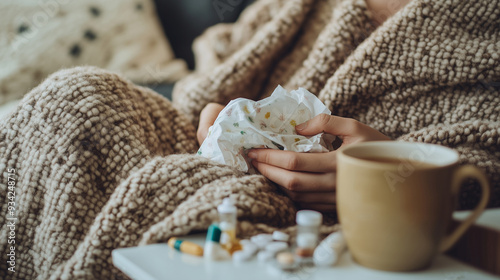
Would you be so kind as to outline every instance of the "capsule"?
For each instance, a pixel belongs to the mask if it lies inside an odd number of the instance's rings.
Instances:
[[[172,237],[168,241],[168,246],[177,250],[181,252],[193,255],[199,256],[203,256],[203,248],[197,244]]]

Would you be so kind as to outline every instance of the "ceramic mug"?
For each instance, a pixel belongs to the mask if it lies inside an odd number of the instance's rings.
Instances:
[[[489,199],[489,184],[484,174],[478,169],[472,166],[458,166],[459,157],[457,152],[446,147],[429,144],[389,141],[354,144],[340,150],[337,154],[337,199],[339,219],[351,254],[355,261],[364,266],[376,269],[392,271],[408,271],[421,269],[427,267],[436,255],[450,248],[483,211]],[[482,196],[480,202],[467,219],[452,232],[447,234],[459,189],[463,179],[472,178],[479,182],[482,188]]]

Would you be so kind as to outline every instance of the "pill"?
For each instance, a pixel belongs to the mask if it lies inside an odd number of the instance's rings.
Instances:
[[[243,245],[242,243],[243,251],[247,252],[252,255],[253,255],[258,251],[258,247],[253,242],[249,241],[250,242],[245,242]]]
[[[288,244],[286,242],[276,241],[275,242],[271,242],[269,243],[265,246],[265,250],[273,254],[274,255],[279,252],[287,249],[288,248]]]
[[[255,243],[261,241],[265,241],[270,242],[274,239],[273,238],[271,234],[258,234],[258,235],[251,237],[251,239],[250,240]]]
[[[314,250],[313,257],[314,264],[318,266],[331,266],[336,263],[338,258],[336,252],[330,248],[326,247],[319,247]]]
[[[279,264],[284,265],[282,266],[287,266],[291,265],[295,263],[295,258],[293,254],[289,252],[280,252],[277,256],[276,258]]]
[[[257,254],[257,258],[259,262],[266,262],[272,259],[273,258],[273,254],[267,251],[261,251]]]
[[[314,263],[318,266],[331,266],[337,263],[340,257],[344,252],[346,250],[347,246],[346,242],[341,232],[339,231],[331,234],[321,242],[318,246],[314,251],[313,255]]]
[[[174,237],[173,237],[168,240],[168,246],[184,253],[185,253],[198,256],[203,256],[203,248],[200,246],[196,244],[191,242],[178,239]]]
[[[289,235],[283,232],[278,231],[274,231],[272,235],[273,239],[273,240],[277,241],[281,241],[288,242],[289,240]]]
[[[264,249],[267,244],[273,241],[272,236],[271,234],[258,234],[260,235],[253,236],[250,240],[260,249]]]
[[[247,261],[251,258],[253,254],[250,254],[246,251],[235,251],[232,256],[233,262],[243,262]]]

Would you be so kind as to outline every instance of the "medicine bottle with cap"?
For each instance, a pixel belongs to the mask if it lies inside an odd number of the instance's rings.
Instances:
[[[220,229],[216,224],[212,224],[209,228],[207,234],[204,249],[204,255],[205,259],[210,260],[222,260],[229,259],[230,257],[229,253],[221,247],[220,242],[220,238],[222,233]]]
[[[313,254],[316,246],[318,242],[319,228],[322,222],[322,214],[316,211],[310,210],[302,210],[297,212],[296,221],[297,222],[296,255],[304,259],[312,259]]]
[[[237,213],[237,209],[233,201],[229,198],[225,198],[222,203],[217,207],[219,215],[219,226],[222,232],[221,238],[220,239],[220,243],[223,248],[227,250],[232,254],[233,250],[233,246],[236,242],[236,233]]]

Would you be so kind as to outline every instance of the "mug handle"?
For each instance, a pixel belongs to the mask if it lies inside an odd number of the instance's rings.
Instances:
[[[476,179],[480,183],[482,190],[482,196],[480,202],[472,212],[452,233],[447,236],[442,240],[440,245],[439,252],[443,252],[447,250],[452,247],[471,225],[479,216],[484,210],[489,200],[490,190],[488,181],[484,173],[477,168],[471,165],[467,165],[459,167],[454,173],[451,192],[453,197],[456,197],[459,191],[461,184],[464,180],[468,178],[472,178]]]

